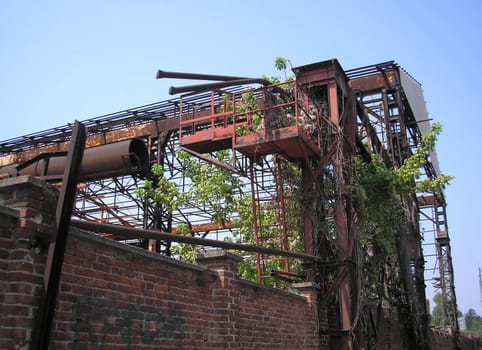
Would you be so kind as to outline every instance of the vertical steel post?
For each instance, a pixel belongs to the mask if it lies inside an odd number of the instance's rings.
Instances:
[[[344,261],[350,258],[350,242],[349,231],[347,223],[347,215],[345,205],[345,197],[344,188],[345,184],[343,164],[345,160],[345,147],[343,137],[345,135],[337,135],[337,140],[339,149],[334,152],[333,159],[333,170],[334,174],[336,191],[335,196],[335,217],[337,236],[337,241],[339,250],[338,255],[338,261]],[[342,334],[341,350],[352,350],[352,342],[350,333],[351,327],[351,308],[350,285],[349,273],[341,282],[338,293],[340,312],[340,318]],[[328,85],[328,90],[330,117],[332,123],[338,126],[339,132],[344,132],[340,123],[340,119],[338,99],[338,88],[335,81],[331,81]],[[341,265],[339,269],[340,275],[342,270],[347,267]]]
[[[276,189],[278,197],[279,202],[278,213],[278,218],[280,219],[282,227],[281,230],[281,238],[280,236],[281,249],[288,250],[288,241],[286,223],[286,218],[285,201],[283,183],[282,165],[279,156],[275,158],[277,176],[276,181]],[[289,272],[289,261],[287,258],[283,258],[283,262],[284,272]]]
[[[258,222],[258,212],[257,199],[256,192],[257,190],[255,182],[254,163],[250,161],[250,177],[251,195],[253,214],[253,224],[255,243],[256,246],[260,246],[260,239],[259,235],[260,235],[259,229],[260,225]],[[256,252],[256,260],[258,279],[259,284],[262,282],[261,263],[261,253]]]
[[[56,210],[56,219],[57,225],[56,240],[50,244],[44,277],[45,289],[42,294],[41,302],[36,319],[33,331],[31,349],[36,350],[47,350],[49,347],[51,327],[55,310],[56,303],[61,274],[69,227],[76,196],[78,176],[83,156],[86,138],[86,129],[80,122],[76,121],[73,130],[71,143]]]

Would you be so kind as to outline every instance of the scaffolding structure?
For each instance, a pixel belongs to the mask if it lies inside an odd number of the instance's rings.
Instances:
[[[302,280],[318,283],[321,289],[320,307],[325,309],[321,334],[329,339],[331,349],[375,348],[377,326],[370,307],[362,297],[361,251],[356,226],[356,207],[350,189],[354,183],[354,156],[375,154],[390,168],[397,168],[421,146],[422,132],[427,130],[428,120],[416,99],[420,85],[393,61],[344,71],[336,59],[294,68],[294,81],[272,85],[261,79],[160,72],[158,77],[216,80],[220,82],[185,88],[171,88],[172,93],[184,93],[181,97],[91,119],[84,122],[87,132],[86,149],[97,147],[122,161],[114,173],[106,170],[102,160],[95,161],[79,185],[73,217],[85,221],[172,233],[179,233],[181,225],[187,225],[193,237],[218,239],[237,237],[239,243],[250,243],[268,250],[256,252],[254,256],[259,283],[268,283],[272,279],[290,282]],[[431,223],[438,270],[437,286],[442,292],[444,327],[458,335],[455,293],[444,194],[421,193],[401,198],[411,225],[404,233],[397,233],[397,253],[392,284],[399,284],[400,303],[396,305],[409,347],[413,349],[429,349],[428,325],[429,319],[425,299],[425,260],[421,242],[431,238],[423,235],[417,218]],[[201,163],[221,168],[239,180],[236,196],[248,196],[251,206],[251,241],[236,223],[239,217],[233,216],[229,220],[213,221],[214,203],[191,206],[184,204],[172,210],[135,194],[146,180],[157,181],[149,168],[155,164],[163,167],[163,176],[182,193],[191,191],[194,183],[185,174],[185,166],[177,155],[181,149]],[[71,124],[61,127],[0,142],[0,177],[16,176],[33,164],[44,169],[36,176],[58,184],[59,177],[48,172],[55,159],[67,151],[72,135]],[[121,240],[170,256],[173,251],[169,240],[126,237],[122,235],[104,234],[109,238]],[[294,257],[270,255],[269,248],[317,257],[301,267]],[[117,148],[114,152],[103,147],[133,139],[142,141],[146,150]],[[431,154],[423,168],[425,178],[435,179],[439,172],[435,154]],[[226,152],[222,159],[215,155],[220,151]]]

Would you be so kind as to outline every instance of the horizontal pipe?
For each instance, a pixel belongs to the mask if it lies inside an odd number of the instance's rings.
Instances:
[[[224,81],[244,79],[249,79],[245,77],[226,76],[222,75],[201,74],[195,73],[169,72],[158,70],[156,75],[156,79],[167,78],[179,79],[198,80],[215,80]]]
[[[85,149],[79,174],[81,180],[87,180],[98,179],[122,175],[126,175],[131,169],[147,170],[149,163],[148,151],[143,141],[139,139],[133,139]],[[0,178],[28,175],[53,179],[60,179],[63,175],[67,159],[65,152],[41,154],[35,158],[19,164],[13,164],[0,168]]]
[[[172,95],[182,93],[194,92],[198,93],[203,91],[231,86],[251,84],[255,83],[265,85],[271,85],[272,83],[265,79],[257,78],[245,78],[243,79],[239,79],[219,82],[203,84],[190,85],[186,86],[178,87],[171,86],[169,89],[169,94]]]
[[[84,230],[99,233],[105,233],[123,236],[127,239],[141,238],[146,239],[153,239],[204,246],[216,247],[241,251],[245,251],[295,258],[312,261],[322,262],[320,258],[312,255],[256,246],[216,240],[197,237],[187,236],[159,231],[132,228],[119,225],[106,224],[72,219],[70,225]]]

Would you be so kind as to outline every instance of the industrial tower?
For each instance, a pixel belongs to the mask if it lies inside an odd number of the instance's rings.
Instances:
[[[356,156],[368,160],[375,154],[388,168],[398,168],[422,143],[422,133],[430,128],[420,85],[393,61],[345,71],[335,59],[293,68],[294,80],[274,85],[263,79],[195,74],[158,72],[157,78],[180,78],[210,80],[216,82],[170,89],[181,97],[84,121],[88,133],[74,216],[85,221],[170,232],[180,232],[181,225],[188,225],[190,235],[221,240],[237,231],[236,220],[213,220],[214,205],[192,206],[184,205],[173,210],[136,195],[135,190],[143,186],[144,179],[157,180],[149,170],[154,163],[163,167],[163,176],[184,193],[194,186],[178,156],[181,149],[198,161],[218,167],[240,179],[239,195],[247,195],[251,206],[251,230],[253,242],[239,242],[248,245],[302,253],[311,258],[300,264],[293,258],[257,251],[254,257],[258,282],[265,283],[273,279],[314,282],[320,286],[320,331],[333,349],[376,348],[383,294],[391,290],[393,307],[400,319],[406,347],[412,349],[429,349],[429,311],[426,306],[422,239],[431,240],[420,230],[419,217],[432,224],[439,270],[438,286],[443,294],[444,325],[457,336],[456,303],[450,247],[443,193],[422,193],[400,197],[408,223],[404,229],[393,233],[396,238],[396,251],[383,287],[376,298],[365,293],[362,266],[366,252],[361,249],[357,228],[357,206],[351,190],[355,182],[354,165]],[[54,183],[60,180],[72,131],[69,125],[1,142],[0,177],[34,175]],[[172,254],[172,242],[119,236],[104,232],[104,236],[168,255]],[[436,178],[439,173],[436,157],[432,152],[422,170],[425,178]],[[224,150],[228,156],[217,158],[216,153]]]

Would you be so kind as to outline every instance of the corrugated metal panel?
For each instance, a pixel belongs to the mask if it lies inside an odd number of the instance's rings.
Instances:
[[[400,69],[400,78],[402,87],[408,100],[413,113],[418,123],[420,129],[422,133],[426,133],[430,130],[430,126],[429,117],[426,107],[426,105],[421,85],[406,72],[402,69]],[[438,161],[436,151],[432,151],[430,155],[431,161],[436,172],[437,177],[440,173],[440,170]]]

